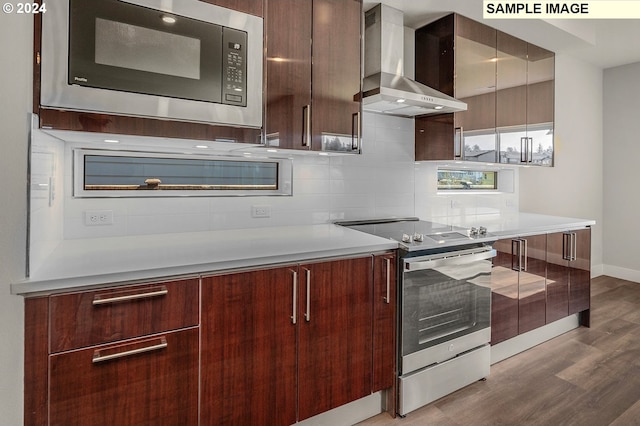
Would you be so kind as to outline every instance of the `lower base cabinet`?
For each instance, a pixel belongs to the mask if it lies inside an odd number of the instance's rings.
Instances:
[[[377,392],[385,391],[387,411],[394,416],[396,390],[396,255],[394,251],[349,258],[317,261],[170,281],[140,284],[30,298],[25,302],[25,425],[211,425],[290,425]]]
[[[197,425],[198,387],[198,327],[191,329],[167,333],[116,344],[106,345],[52,355],[50,359],[50,395],[49,408],[50,424],[63,426],[76,425]]]
[[[578,230],[529,236],[521,238],[499,240],[494,244],[497,254],[493,264],[492,279],[492,331],[491,344],[496,344],[576,313],[581,313],[581,325],[589,326],[590,292],[590,255],[591,247],[590,228]]]
[[[372,256],[366,257],[296,265],[208,277],[202,281],[202,302],[205,307],[202,322],[202,425],[288,425],[366,396],[372,392],[372,305],[373,279]]]
[[[201,425],[289,425],[296,422],[296,353],[297,331],[293,319],[293,299],[297,284],[297,266],[293,266],[206,277],[202,279],[201,292],[203,307],[202,314]]]

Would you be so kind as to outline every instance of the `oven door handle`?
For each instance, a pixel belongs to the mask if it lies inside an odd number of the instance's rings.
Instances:
[[[428,260],[410,259],[404,261],[404,267],[405,271],[415,271],[419,270],[432,269],[443,266],[462,265],[484,260],[490,259],[496,256],[496,249],[484,249],[486,250],[463,254],[446,253],[442,255]]]

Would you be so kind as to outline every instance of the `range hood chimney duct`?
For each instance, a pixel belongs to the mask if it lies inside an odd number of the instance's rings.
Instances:
[[[404,32],[403,13],[399,10],[385,5],[379,4],[365,13],[365,35],[364,39],[365,49],[365,77],[363,83],[362,103],[364,111],[369,111],[407,117],[412,117],[420,115],[446,113],[467,110],[467,104],[404,76]]]

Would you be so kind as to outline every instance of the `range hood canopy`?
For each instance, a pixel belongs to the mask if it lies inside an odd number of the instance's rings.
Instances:
[[[369,111],[407,117],[413,117],[418,115],[435,114],[463,111],[467,109],[467,104],[425,85],[403,76],[404,59],[403,54],[404,35],[403,12],[385,5],[379,4],[365,13],[365,77],[363,84],[362,104],[365,111]]]

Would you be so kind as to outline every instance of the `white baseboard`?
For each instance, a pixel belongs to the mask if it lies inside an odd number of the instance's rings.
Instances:
[[[604,273],[604,265],[602,264],[598,264],[600,265],[592,265],[591,268],[591,278],[594,278],[602,275],[606,275]]]
[[[616,266],[612,265],[608,265],[604,264],[603,267],[603,275],[611,276],[612,277],[621,279],[640,283],[640,271]]]
[[[355,424],[374,416],[382,412],[382,392],[376,392],[376,393],[315,416],[297,423],[296,426],[321,426],[325,425],[340,426],[347,426]]]

